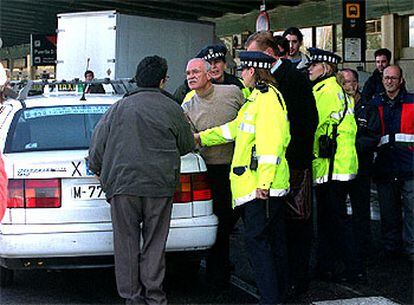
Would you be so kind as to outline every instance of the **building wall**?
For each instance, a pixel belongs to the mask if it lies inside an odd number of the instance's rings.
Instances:
[[[413,0],[366,0],[366,20],[381,19],[381,47],[389,48],[393,54],[393,63],[400,65],[403,69],[408,89],[414,92],[414,47],[408,47],[409,38],[404,24],[406,16],[414,14],[414,4]],[[342,0],[321,0],[319,1],[309,1],[295,7],[279,6],[272,10],[268,11],[271,30],[276,31],[283,30],[291,26],[295,26],[301,28],[337,24],[342,24]],[[256,21],[259,11],[257,10],[244,15],[229,14],[220,18],[208,20],[216,22],[216,32],[219,37],[228,36],[246,31],[254,32]],[[364,71],[371,72],[375,69],[373,50],[367,50],[366,62],[362,63]],[[344,67],[351,67],[355,68],[358,64],[345,63]]]

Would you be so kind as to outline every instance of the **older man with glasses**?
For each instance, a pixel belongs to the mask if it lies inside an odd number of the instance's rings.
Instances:
[[[385,89],[385,94],[380,95],[372,101],[378,108],[381,122],[382,136],[378,148],[374,166],[374,178],[377,184],[378,196],[380,206],[382,230],[385,254],[392,257],[404,254],[412,261],[414,257],[414,94],[409,93],[405,90],[402,70],[399,66],[391,65],[384,69],[382,81]]]

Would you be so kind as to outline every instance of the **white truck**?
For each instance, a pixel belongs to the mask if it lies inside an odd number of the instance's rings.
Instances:
[[[122,14],[115,11],[99,11],[91,12],[57,14],[58,26],[56,78],[69,80],[76,78],[82,79],[86,68],[94,71],[96,79],[108,77],[112,79],[129,78],[135,76],[137,63],[146,56],[157,55],[166,58],[169,66],[168,74],[170,78],[166,89],[172,91],[182,83],[185,77],[184,73],[187,61],[195,56],[201,48],[214,42],[215,24],[208,22],[196,22],[161,19]]]

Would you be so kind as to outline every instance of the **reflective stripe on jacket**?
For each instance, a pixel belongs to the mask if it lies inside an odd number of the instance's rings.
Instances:
[[[332,139],[332,128],[334,124],[338,124],[344,114],[346,101],[343,90],[337,82],[334,75],[317,83],[313,88],[313,93],[315,97],[319,120],[319,124],[315,133],[314,146],[314,153],[316,157],[313,161],[313,175],[314,183],[319,184],[328,182],[329,162],[329,158],[323,158],[319,157],[319,137],[323,135],[327,135]],[[343,181],[352,180],[357,173],[358,165],[355,143],[357,128],[353,114],[354,110],[354,102],[352,98],[347,96],[348,105],[344,118],[338,127],[337,135],[337,148],[335,153],[332,180]]]
[[[273,86],[269,86],[268,91],[264,92],[254,89],[247,101],[240,110],[236,119],[226,124],[200,132],[202,144],[206,146],[218,145],[235,140],[235,148],[232,161],[230,177],[233,199],[233,207],[239,206],[256,198],[256,188],[269,189],[270,196],[277,197],[286,195],[289,189],[289,170],[285,155],[286,149],[290,140],[289,124],[285,104],[281,94]],[[257,159],[257,170],[250,168],[253,147],[255,147]]]

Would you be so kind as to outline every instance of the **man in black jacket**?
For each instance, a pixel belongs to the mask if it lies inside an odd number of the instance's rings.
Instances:
[[[391,51],[385,48],[375,50],[374,56],[375,60],[376,68],[371,76],[367,80],[364,85],[362,92],[362,97],[361,97],[364,102],[369,102],[369,101],[383,92],[386,92],[382,82],[382,78],[383,70],[390,65],[391,57]]]
[[[167,305],[167,299],[162,287],[165,271],[165,255],[164,251],[168,234],[172,207],[172,199],[180,172],[180,156],[190,152],[194,146],[194,139],[188,122],[180,106],[163,90],[167,77],[167,61],[157,56],[145,57],[139,64],[135,77],[139,90],[117,102],[111,107],[98,123],[94,132],[89,152],[89,167],[99,178],[107,199],[110,203],[114,235],[114,245],[115,267],[117,285],[120,296],[126,299],[126,304],[136,304]],[[140,244],[141,228],[142,224],[143,245],[141,250]]]
[[[294,204],[300,202],[301,214],[292,213],[292,209],[288,209],[286,225],[288,253],[290,273],[290,284],[294,294],[306,290],[309,282],[308,272],[312,235],[312,228],[310,210],[312,200],[311,193],[311,170],[312,166],[314,134],[318,123],[318,115],[314,98],[311,87],[305,75],[298,70],[286,57],[289,50],[289,42],[284,38],[280,36],[273,37],[272,32],[255,32],[247,39],[246,46],[248,51],[261,51],[277,59],[271,71],[278,84],[278,88],[282,94],[287,107],[290,124],[291,140],[286,153],[286,157],[289,164],[291,179],[290,201]],[[296,200],[299,194],[303,194],[300,201]]]
[[[370,207],[371,180],[374,155],[375,150],[379,142],[381,133],[381,126],[380,119],[377,107],[366,102],[362,101],[358,86],[358,74],[355,70],[349,69],[344,69],[339,73],[342,77],[340,82],[346,93],[353,97],[355,103],[354,110],[354,114],[357,125],[356,147],[358,158],[358,174],[351,182],[349,193],[352,207],[352,221],[354,238],[356,245],[355,253],[357,260],[357,266],[355,266],[357,278],[355,280],[366,281],[365,263],[371,240],[371,229],[370,222],[371,218]]]

